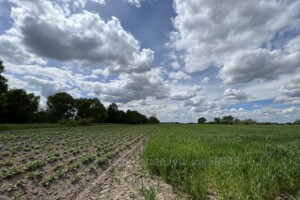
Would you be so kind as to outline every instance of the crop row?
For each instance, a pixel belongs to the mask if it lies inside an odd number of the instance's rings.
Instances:
[[[19,131],[0,133],[0,139],[1,143],[0,152],[0,194],[12,197],[15,192],[22,194],[23,189],[33,184],[48,188],[53,184],[61,180],[65,183],[77,183],[83,177],[101,170],[101,167],[120,152],[130,147],[139,140],[144,137],[153,128],[150,126],[98,126],[96,127],[74,128],[54,129],[27,131]]]

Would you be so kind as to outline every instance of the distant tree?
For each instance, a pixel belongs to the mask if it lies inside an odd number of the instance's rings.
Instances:
[[[107,122],[114,123],[116,123],[116,116],[118,111],[118,107],[117,104],[113,103],[109,105],[107,109]]]
[[[207,120],[205,119],[207,118],[201,117],[198,119],[198,124],[205,124]]]
[[[77,111],[77,116],[80,118],[89,118],[93,121],[91,122],[96,122],[101,123],[105,121],[107,117],[107,113],[106,109],[99,99],[95,98],[91,99],[81,98],[75,100],[75,103]]]
[[[217,124],[221,124],[221,118],[217,117],[215,118],[214,119],[214,123]]]
[[[240,124],[241,120],[237,118],[234,118],[234,119],[233,123],[236,124]]]
[[[11,89],[13,90],[8,90],[5,94],[2,99],[2,111],[0,114],[3,116],[0,116],[1,122],[8,123],[25,123],[32,122],[34,114],[38,109],[40,96],[35,96],[33,93],[27,94],[25,90],[21,89]]]
[[[129,124],[139,124],[146,123],[148,122],[148,118],[146,116],[141,114],[137,111],[135,111],[127,110],[125,118],[125,122]]]
[[[296,124],[300,124],[300,119],[298,119],[293,123]]]
[[[240,124],[248,125],[257,124],[257,122],[256,121],[249,118],[250,119],[247,119],[240,121]]]
[[[57,93],[53,95],[48,97],[47,102],[47,107],[48,111],[51,115],[52,116],[52,120],[50,121],[56,122],[61,119],[69,119],[74,116],[75,112],[75,101],[71,95],[65,92],[60,92],[62,93]]]
[[[150,117],[149,116],[148,123],[153,124],[159,124],[160,122],[158,118],[154,115]]]
[[[117,104],[113,103],[109,105],[107,109],[107,122],[112,123],[125,123],[126,115],[127,114],[123,111],[121,110],[118,110],[118,108]]]
[[[1,95],[6,92],[8,87],[7,83],[7,79],[1,75],[4,71],[4,68],[2,60],[0,60],[0,95]]]
[[[234,118],[230,115],[229,116],[225,116],[223,117],[221,122],[223,123],[221,124],[233,124],[233,122]]]

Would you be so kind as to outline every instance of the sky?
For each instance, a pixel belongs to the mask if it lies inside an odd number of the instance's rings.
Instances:
[[[196,122],[199,117],[205,117],[209,120],[226,115],[231,115],[240,119],[251,118],[261,122],[293,122],[300,117],[300,0],[253,0],[249,1],[229,0],[93,0],[0,0],[0,59],[4,61],[5,71],[3,75],[8,79],[9,88],[22,88],[41,96],[41,109],[45,108],[47,97],[58,92],[67,92],[75,98],[99,98],[106,107],[114,101],[122,110],[136,110],[148,116],[155,115],[163,122]]]

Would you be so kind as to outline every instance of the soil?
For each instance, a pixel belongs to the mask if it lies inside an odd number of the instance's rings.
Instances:
[[[93,200],[99,199],[100,200],[132,200],[130,199],[141,200],[146,198],[142,195],[142,189],[154,192],[156,199],[165,199],[169,200],[176,199],[189,199],[186,195],[173,193],[174,192],[171,186],[165,183],[157,177],[153,177],[149,175],[144,166],[143,161],[141,157],[141,153],[143,148],[143,142],[139,142],[136,146],[121,157],[115,162],[102,174],[90,184],[76,196],[76,200],[88,199]]]

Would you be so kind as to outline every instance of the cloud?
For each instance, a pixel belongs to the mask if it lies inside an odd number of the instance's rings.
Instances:
[[[155,69],[143,74],[138,74],[134,73],[130,74],[123,74],[119,76],[116,80],[113,80],[107,83],[94,82],[90,83],[92,90],[95,94],[100,95],[105,101],[116,102],[127,103],[134,100],[143,100],[149,97],[156,99],[166,99],[169,95],[169,91],[162,78],[160,74],[161,73],[159,69]]]
[[[272,48],[272,42],[279,35],[289,34],[287,32],[299,31],[300,20],[299,18],[300,0],[294,0],[283,1],[267,0],[239,1],[232,0],[216,2],[208,0],[174,0],[174,7],[177,15],[173,21],[175,31],[170,34],[170,42],[167,44],[177,51],[177,54],[184,55],[184,70],[189,73],[205,70],[213,66],[223,67],[220,76],[226,83],[230,83],[249,82],[256,79],[260,79],[265,80],[274,79],[282,73],[292,73],[296,67],[299,67],[299,63],[296,59],[299,55],[299,50],[289,52],[286,50],[282,51]],[[262,46],[266,46],[266,49],[261,49]],[[292,40],[289,37],[287,41]]]
[[[171,99],[174,100],[185,100],[189,99],[193,97],[195,97],[196,94],[195,93],[191,93],[187,91],[181,92],[183,91],[178,91],[180,92],[176,92],[172,94],[171,95]]]
[[[224,97],[229,100],[244,101],[246,101],[252,97],[248,94],[247,94],[241,90],[231,89],[232,88],[227,88],[224,92]]]
[[[108,68],[109,72],[114,73],[129,73],[133,72],[140,73],[150,71],[153,66],[154,52],[149,49],[141,49],[139,41],[134,38],[131,34],[125,31],[116,17],[113,17],[106,22],[101,19],[99,15],[85,10],[81,12],[67,15],[55,3],[48,1],[43,1],[33,2],[25,0],[21,3],[17,1],[12,9],[11,16],[14,21],[14,25],[10,32],[18,32],[12,36],[16,40],[20,40],[26,50],[41,57],[54,59],[61,61],[75,61],[79,62],[83,65],[88,65],[101,64]],[[13,39],[11,39],[10,44],[13,44]],[[11,53],[11,51],[5,54]]]
[[[199,91],[203,88],[199,85],[194,85],[193,87],[193,91]]]
[[[191,107],[191,111],[196,113],[203,112],[213,109],[217,108],[217,107],[221,106],[221,104],[218,98],[210,99],[202,97],[196,97],[194,98],[193,98],[184,102],[184,106],[187,107]]]
[[[208,77],[204,77],[201,81],[202,84],[205,84],[209,82],[210,80],[210,78]]]
[[[276,79],[283,74],[290,74],[296,71],[296,69],[300,68],[300,60],[298,59],[300,56],[300,51],[288,53],[280,50],[275,50],[271,51],[267,49],[255,49],[257,50],[246,51],[242,51],[238,52],[225,62],[223,67],[220,71],[219,77],[224,80],[225,83],[233,84],[234,83],[246,83],[251,81],[256,80],[268,81]]]
[[[171,79],[178,80],[187,80],[192,78],[192,77],[181,71],[176,71],[178,72],[172,72],[169,74],[169,78]]]
[[[279,91],[282,95],[276,98],[276,101],[288,104],[300,104],[300,76],[298,75],[292,79],[287,83],[280,87]]]

